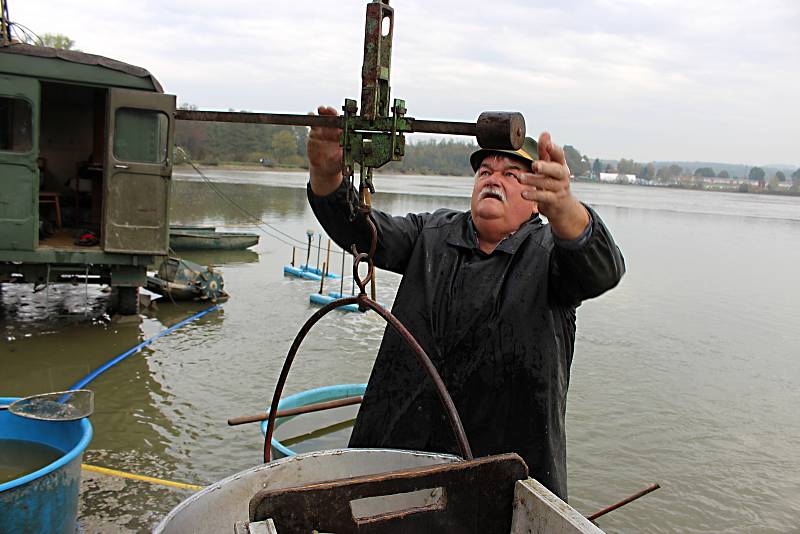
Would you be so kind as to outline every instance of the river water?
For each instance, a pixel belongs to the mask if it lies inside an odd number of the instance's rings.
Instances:
[[[613,185],[574,184],[575,195],[594,206],[611,229],[626,258],[628,272],[619,288],[580,307],[567,417],[570,503],[586,515],[656,481],[663,488],[601,519],[598,525],[610,532],[796,532],[800,506],[800,305],[800,198],[713,193]],[[250,251],[211,255],[185,254],[190,260],[218,265],[231,298],[221,309],[159,340],[100,376],[91,386],[96,392],[95,433],[85,462],[177,481],[207,484],[260,462],[262,444],[257,426],[227,427],[227,418],[261,411],[268,402],[283,359],[301,323],[314,311],[307,300],[318,284],[283,277],[282,266],[292,258],[285,234],[304,242],[306,229],[320,230],[306,202],[303,174],[213,170],[208,173],[227,200],[190,172],[175,173],[171,211],[172,223],[212,225],[263,233],[260,244]],[[101,288],[65,285],[34,293],[29,286],[4,285],[0,294],[0,396],[20,396],[63,389],[109,359],[202,308],[203,304],[161,302],[132,323],[111,321],[106,313],[108,296]],[[366,382],[384,329],[377,316],[337,313],[319,323],[301,349],[285,393],[331,384]],[[120,532],[147,529],[189,494],[135,481],[120,481],[114,492],[100,487],[82,494],[82,522],[99,530]],[[470,178],[377,176],[375,206],[393,214],[469,206]],[[354,407],[305,417],[280,429],[284,437],[353,418]],[[378,272],[378,300],[391,305],[400,278],[395,274]],[[349,431],[343,430],[296,447],[296,451],[345,445]],[[271,225],[255,228],[242,208]],[[333,252],[333,271],[341,270],[341,256]],[[307,249],[299,244],[296,257],[304,259]]]

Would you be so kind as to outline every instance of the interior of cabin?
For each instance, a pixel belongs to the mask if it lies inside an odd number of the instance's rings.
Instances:
[[[95,247],[99,249],[103,203],[103,176],[107,90],[100,88],[48,82],[41,82],[40,139],[38,164],[39,170],[39,246],[56,248]]]

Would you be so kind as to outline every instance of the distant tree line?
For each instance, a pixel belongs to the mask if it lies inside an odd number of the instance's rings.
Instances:
[[[307,128],[301,127],[185,121],[178,121],[176,128],[176,145],[181,146],[192,160],[206,165],[227,164],[260,164],[276,167],[307,168],[306,148]],[[677,163],[638,162],[632,159],[609,160],[591,159],[572,145],[565,145],[564,150],[567,163],[573,175],[588,178],[604,172],[622,175],[633,175],[641,181],[666,184],[687,183],[692,187],[702,187],[706,178],[746,179],[758,187],[776,190],[788,179],[785,172],[779,170],[768,177],[764,167],[751,167],[742,177],[734,176],[726,169],[716,170],[709,165],[685,168]],[[472,141],[448,139],[426,139],[415,141],[409,136],[406,146],[405,156],[402,161],[392,162],[382,169],[383,172],[403,174],[428,174],[466,176],[473,174],[468,156],[479,147]],[[793,191],[800,191],[800,168],[790,175]],[[196,109],[195,105],[183,104],[181,109]],[[744,190],[749,190],[745,183]]]
[[[760,188],[766,187],[774,191],[780,188],[780,184],[787,181],[787,176],[783,171],[778,170],[768,178],[765,169],[757,166],[751,168],[742,176],[732,176],[725,168],[716,173],[714,168],[708,166],[698,167],[693,170],[674,163],[657,166],[655,162],[640,163],[633,160],[624,158],[616,162],[602,162],[597,158],[592,165],[592,173],[596,175],[602,172],[624,175],[635,175],[639,180],[668,184],[680,181],[693,183],[700,188],[706,179],[717,178],[739,180],[745,180],[756,183]],[[792,182],[791,191],[800,193],[800,167],[790,175]],[[745,191],[750,189],[745,183],[741,189]]]
[[[307,167],[306,154],[307,128],[301,127],[206,122],[196,121],[178,121],[176,126],[175,141],[193,161],[208,165],[229,164],[262,164],[279,167]],[[473,174],[468,158],[478,147],[474,142],[450,139],[425,139],[416,141],[407,136],[405,155],[401,161],[390,163],[381,170],[388,173],[411,174],[430,174],[464,176]],[[591,169],[590,159],[571,146],[567,144],[564,148],[567,162],[574,175],[588,175]],[[190,104],[181,104],[180,109],[198,109]],[[180,153],[175,161],[180,162]]]
[[[270,166],[293,167],[306,167],[306,150],[307,130],[303,127],[192,121],[177,121],[175,135],[175,144],[181,147],[193,161],[208,165],[229,164],[261,164]],[[180,109],[197,109],[195,105],[181,104]]]

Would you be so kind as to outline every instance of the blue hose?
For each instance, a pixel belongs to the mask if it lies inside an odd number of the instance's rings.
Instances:
[[[166,329],[110,360],[84,377],[69,388],[70,390],[81,389],[96,378],[101,374],[129,356],[136,353],[159,338],[172,332],[195,320],[200,318],[211,312],[220,308],[220,305],[214,305]]]

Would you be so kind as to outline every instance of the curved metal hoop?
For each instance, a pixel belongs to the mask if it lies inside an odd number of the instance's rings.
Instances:
[[[291,366],[302,342],[309,331],[322,317],[340,306],[351,304],[358,304],[360,308],[371,309],[377,313],[392,326],[414,352],[419,362],[433,381],[438,395],[444,407],[458,444],[462,457],[468,460],[473,459],[472,452],[457,410],[438,372],[428,356],[413,336],[397,318],[381,305],[367,297],[363,287],[359,285],[361,292],[358,296],[339,299],[328,304],[313,314],[300,329],[288,353],[279,377],[273,396],[269,413],[268,423],[264,446],[264,462],[269,462],[271,458],[270,450],[280,398]],[[362,282],[365,286],[369,279]],[[358,263],[354,262],[356,271]]]

